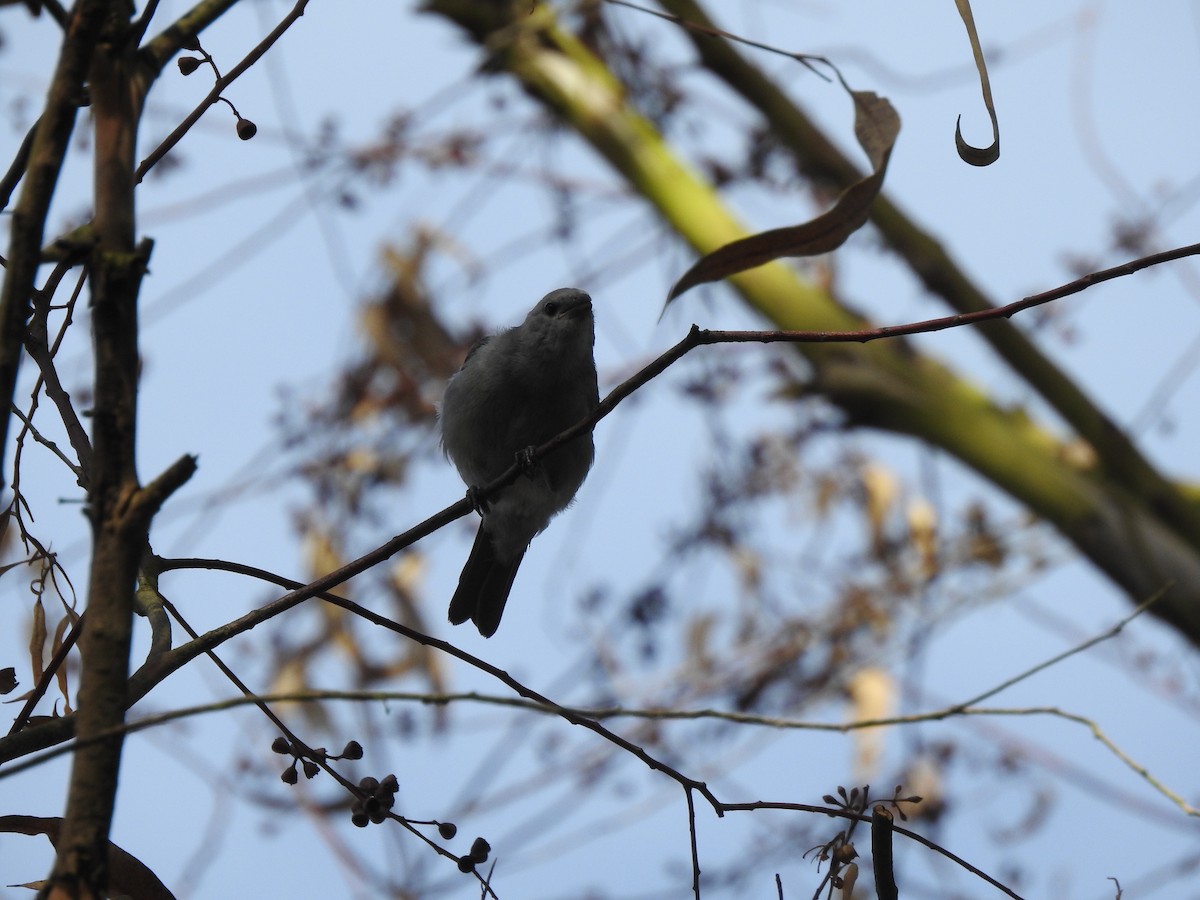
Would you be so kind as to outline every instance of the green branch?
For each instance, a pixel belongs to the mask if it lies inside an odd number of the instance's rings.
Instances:
[[[1200,643],[1200,566],[1194,543],[1159,517],[1156,496],[1111,484],[1095,454],[1083,454],[1020,411],[1002,409],[983,391],[940,362],[897,340],[867,345],[804,345],[797,348],[813,367],[812,387],[841,408],[851,423],[917,437],[949,453],[1057,527],[1097,566],[1133,597],[1143,598],[1171,582],[1177,585],[1154,609],[1195,643]],[[652,124],[627,103],[628,92],[581,42],[558,26],[548,6],[478,4],[468,0],[431,0],[427,8],[459,24],[488,54],[488,69],[510,72],[526,91],[564,120],[614,168],[699,255],[750,233],[721,202],[713,187],[674,153]],[[728,280],[749,306],[784,330],[849,330],[863,326],[861,319],[841,306],[826,291],[782,264],[768,264]]]

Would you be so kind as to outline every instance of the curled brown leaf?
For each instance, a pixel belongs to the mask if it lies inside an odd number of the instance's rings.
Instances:
[[[981,167],[990,165],[998,159],[1000,151],[998,118],[995,109],[986,64],[978,36],[969,0],[956,0],[957,7],[967,30],[980,80],[984,102],[992,124],[993,140],[989,146],[981,148],[974,147],[966,142],[961,133],[961,114],[956,124],[955,141],[957,150],[961,158],[968,164]]]
[[[811,256],[832,251],[843,244],[849,236],[867,222],[873,202],[881,190],[889,158],[900,130],[900,118],[888,100],[868,91],[848,91],[855,104],[855,134],[872,165],[872,173],[846,189],[828,211],[805,223],[766,231],[726,244],[703,256],[676,282],[667,299],[667,304],[694,286],[723,279],[780,258]]]

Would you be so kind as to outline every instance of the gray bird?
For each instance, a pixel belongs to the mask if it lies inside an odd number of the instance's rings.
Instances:
[[[597,377],[593,356],[594,322],[590,296],[581,290],[566,288],[550,292],[529,312],[522,324],[477,341],[447,386],[440,410],[443,449],[470,489],[481,487],[499,476],[527,449],[539,446],[588,415],[599,404]],[[481,507],[482,521],[449,607],[449,621],[456,625],[471,619],[485,638],[496,632],[518,569],[531,539],[546,528],[551,519],[570,504],[592,465],[595,450],[590,432],[552,451]]]

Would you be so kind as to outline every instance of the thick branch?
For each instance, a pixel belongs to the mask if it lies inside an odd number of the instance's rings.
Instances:
[[[1133,490],[1094,464],[1075,465],[1066,445],[1019,410],[1001,409],[985,393],[939,362],[894,340],[860,346],[807,344],[801,349],[815,371],[811,385],[843,410],[851,423],[918,437],[951,454],[1053,524],[1132,597],[1141,599],[1169,581],[1179,586],[1154,610],[1194,642],[1200,643],[1200,541],[1159,510],[1168,505],[1160,493]],[[748,233],[720,202],[713,189],[671,152],[653,126],[627,104],[628,94],[589,49],[557,26],[549,7],[474,3],[463,0],[432,0],[428,7],[461,25],[489,54],[491,67],[510,72],[531,95],[559,115],[617,170],[698,253],[705,253]],[[821,289],[780,264],[770,264],[729,279],[748,304],[786,330],[837,331],[860,329],[864,324]]]
[[[95,125],[95,247],[90,258],[95,359],[92,466],[87,478],[93,539],[86,623],[80,642],[82,661],[76,728],[82,744],[73,761],[65,817],[50,882],[50,897],[97,897],[105,895],[108,879],[108,838],[115,801],[123,738],[119,730],[125,716],[135,577],[149,527],[150,504],[140,503],[135,458],[138,363],[137,298],[149,251],[149,242],[135,249],[134,184],[132,176],[138,116],[131,87],[133,55],[128,36],[132,4],[109,3],[109,18],[95,52],[90,72]]]
[[[1092,448],[1110,476],[1143,500],[1190,544],[1200,547],[1200,510],[1180,493],[1175,485],[1153,468],[1125,433],[1084,392],[1010,322],[997,321],[979,329],[979,333],[1009,365],[1013,372],[1032,386],[1060,414]],[[842,186],[858,182],[863,174],[786,94],[724,38],[695,30],[684,30],[704,65],[764,116],[774,135],[795,157],[800,170]],[[886,241],[930,291],[960,313],[978,312],[997,305],[958,265],[943,246],[883,193],[874,204],[872,220]],[[713,24],[696,0],[660,0],[662,6],[681,19],[711,29]]]

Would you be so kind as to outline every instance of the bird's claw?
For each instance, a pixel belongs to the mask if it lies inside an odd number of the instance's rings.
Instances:
[[[536,467],[535,449],[532,445],[519,450],[516,454],[516,462],[522,473],[528,478],[532,478]]]
[[[466,496],[472,507],[480,516],[486,515],[490,507],[490,503],[488,499],[483,496],[479,488],[475,486],[468,486]]]

